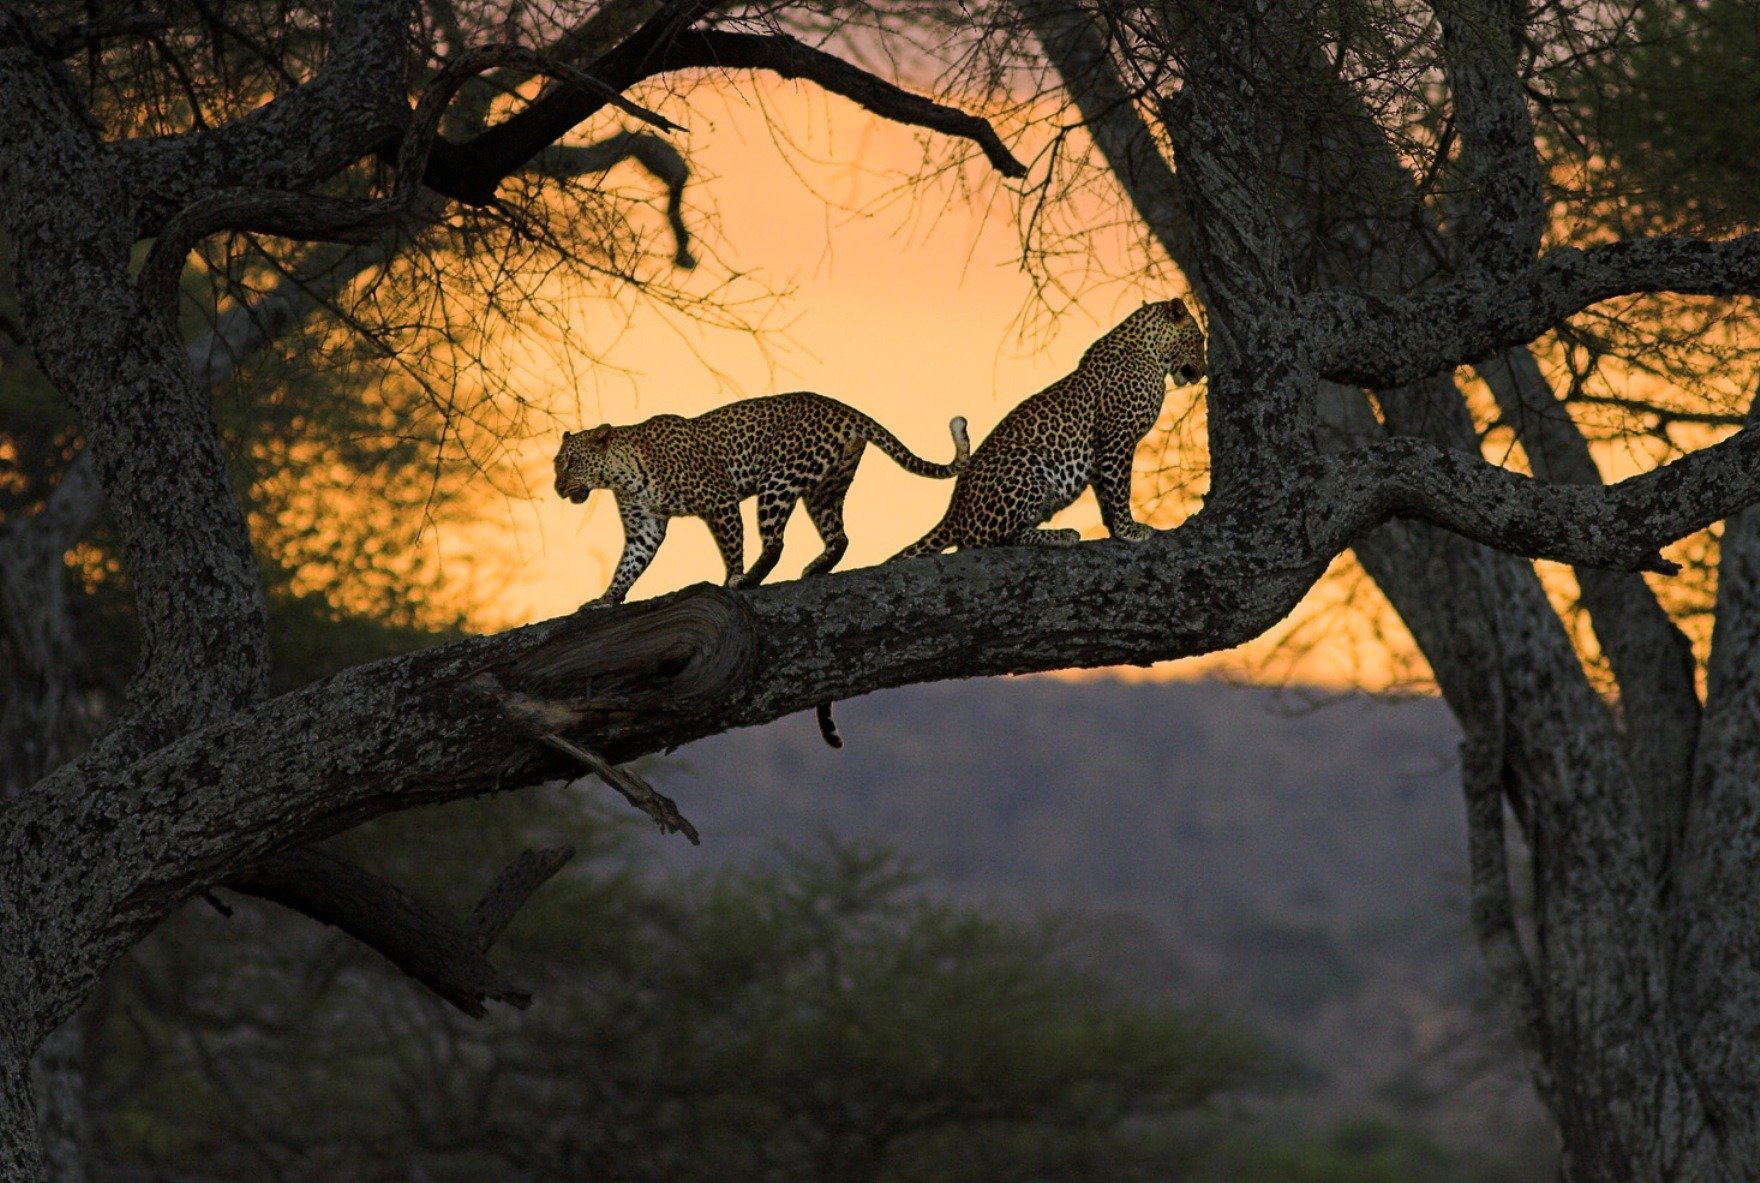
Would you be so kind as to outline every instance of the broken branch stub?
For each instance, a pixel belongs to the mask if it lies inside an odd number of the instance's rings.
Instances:
[[[754,661],[757,635],[754,620],[739,596],[712,585],[700,585],[648,603],[593,610],[582,629],[569,629],[507,661],[481,668],[465,677],[466,684],[489,697],[537,740],[576,759],[652,817],[664,832],[681,832],[697,844],[697,833],[672,802],[632,772],[602,757],[591,740],[568,735],[634,716],[690,716],[718,706],[742,681]]]

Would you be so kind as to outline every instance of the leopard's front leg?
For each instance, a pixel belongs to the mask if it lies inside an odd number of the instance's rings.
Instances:
[[[667,517],[641,505],[619,498],[618,505],[625,536],[624,548],[610,585],[601,596],[583,607],[621,603],[633,584],[651,562],[665,536],[669,521]]]
[[[1095,465],[1094,486],[1104,524],[1113,537],[1132,542],[1144,542],[1157,532],[1153,528],[1134,519],[1130,504],[1134,447],[1122,449],[1102,449]]]

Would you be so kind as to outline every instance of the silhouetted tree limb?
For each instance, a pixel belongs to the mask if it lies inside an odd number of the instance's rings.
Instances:
[[[508,981],[484,955],[533,891],[561,868],[573,852],[567,848],[525,852],[500,874],[485,893],[471,918],[463,923],[447,920],[381,877],[333,854],[311,847],[266,857],[224,884],[235,891],[272,902],[339,929],[379,953],[407,975],[467,1015],[482,1017],[486,1000],[500,1001],[522,1009],[530,1005],[531,996]]]
[[[1760,232],[1719,241],[1673,237],[1624,239],[1584,250],[1559,246],[1519,271],[1503,274],[1476,272],[1402,296],[1367,292],[1318,291],[1300,300],[1316,369],[1332,380],[1375,387],[1399,387],[1444,370],[1489,360],[1511,346],[1527,343],[1593,303],[1640,291],[1721,296],[1760,294]]]

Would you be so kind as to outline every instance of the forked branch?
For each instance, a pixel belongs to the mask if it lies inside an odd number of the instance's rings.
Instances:
[[[1631,293],[1654,292],[1717,296],[1760,295],[1760,232],[1716,241],[1679,237],[1632,238],[1584,250],[1558,247],[1516,274],[1503,276],[1480,272],[1403,297],[1363,291],[1320,291],[1302,297],[1297,310],[1304,319],[1310,362],[1324,379],[1382,389],[1400,387],[1462,365],[1473,364],[1532,341],[1572,315],[1596,303]]]
[[[381,954],[401,971],[467,1015],[483,1017],[487,1000],[499,1001],[522,1009],[530,1005],[531,996],[511,983],[484,955],[533,892],[565,865],[574,852],[568,847],[524,852],[497,877],[465,924],[450,921],[386,880],[334,854],[310,847],[273,855],[226,883],[230,889],[279,904],[342,931]]]

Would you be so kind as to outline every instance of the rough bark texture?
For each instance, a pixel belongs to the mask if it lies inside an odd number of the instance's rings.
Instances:
[[[123,550],[146,645],[127,717],[96,746],[17,792],[0,817],[0,1173],[30,1180],[42,1171],[25,1064],[115,958],[191,895],[232,881],[347,927],[463,1007],[518,995],[480,956],[535,872],[518,871],[467,926],[441,921],[386,885],[300,848],[384,812],[577,774],[576,751],[614,762],[879,688],[934,679],[1157,661],[1239,645],[1284,617],[1339,552],[1352,545],[1413,628],[1467,732],[1476,925],[1565,1140],[1572,1180],[1752,1176],[1754,1028],[1730,1000],[1753,996],[1752,923],[1729,923],[1730,892],[1753,881],[1754,780],[1727,775],[1754,757],[1751,628],[1753,511],[1737,518],[1718,631],[1732,656],[1716,667],[1697,752],[1622,739],[1618,716],[1594,693],[1522,554],[1626,572],[1663,569],[1658,547],[1760,500],[1760,432],[1746,431],[1655,473],[1603,489],[1555,418],[1532,429],[1559,485],[1518,478],[1480,460],[1451,369],[1503,356],[1505,397],[1542,412],[1545,392],[1510,349],[1591,300],[1630,290],[1760,291],[1751,241],[1626,243],[1535,257],[1541,209],[1514,61],[1515,9],[1457,0],[1441,6],[1477,220],[1452,244],[1426,226],[1344,233],[1304,218],[1286,198],[1325,194],[1350,211],[1350,175],[1367,167],[1404,177],[1366,116],[1345,124],[1335,163],[1292,172],[1288,108],[1253,98],[1253,74],[1276,67],[1293,87],[1335,92],[1324,58],[1274,6],[1229,6],[1181,35],[1182,93],[1154,108],[1172,133],[1180,171],[1163,168],[1101,34],[1052,5],[1028,12],[1132,194],[1198,288],[1211,314],[1212,492],[1203,512],[1147,542],[965,552],[738,593],[705,587],[366,665],[264,702],[265,642],[256,570],[201,382],[158,301],[142,298],[129,272],[138,238],[166,236],[154,275],[169,274],[188,233],[270,209],[284,231],[335,232],[318,184],[400,143],[396,214],[416,208],[415,186],[477,202],[633,81],[723,60],[814,79],[890,118],[973,139],[1006,174],[1019,167],[986,125],[785,39],[697,27],[712,4],[674,0],[504,121],[458,144],[428,135],[444,84],[412,111],[404,76],[410,7],[395,0],[354,0],[317,75],[236,122],[159,140],[103,142],[52,37],[0,0],[0,218],[15,255],[29,344],[79,417]],[[1634,687],[1627,710],[1659,720],[1691,719],[1678,668],[1640,673],[1677,648],[1634,575],[1598,584],[1596,626]],[[1536,947],[1526,948],[1512,915],[1504,811],[1533,855]],[[1449,267],[1418,274],[1407,234],[1453,253]],[[38,670],[58,659],[49,635],[23,643]],[[507,57],[462,55],[443,83]],[[1381,423],[1356,390],[1334,382],[1380,385]],[[62,507],[90,503],[75,477]]]
[[[490,1000],[525,1008],[532,997],[505,978],[483,955],[531,893],[572,855],[570,848],[526,852],[499,876],[469,921],[463,924],[443,918],[389,882],[328,852],[309,848],[268,856],[226,881],[230,889],[273,902],[337,928],[385,955],[397,968],[467,1015],[482,1017]]]

